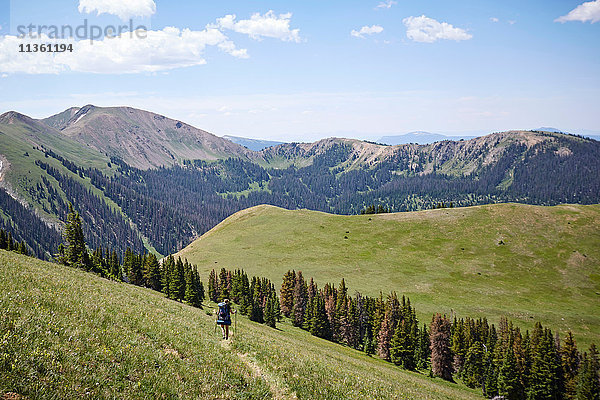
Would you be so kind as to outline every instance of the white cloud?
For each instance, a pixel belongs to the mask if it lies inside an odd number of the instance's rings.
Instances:
[[[510,20],[507,22],[511,25],[517,24],[515,23],[518,21],[515,20]]]
[[[436,41],[445,39],[458,41],[471,39],[472,35],[463,30],[445,22],[441,23],[434,19],[429,18],[424,15],[418,17],[411,16],[402,20],[407,29],[407,37],[412,40],[418,42],[432,43]]]
[[[227,29],[246,34],[255,39],[266,37],[277,38],[286,41],[300,42],[299,29],[290,30],[291,14],[275,15],[272,10],[263,15],[255,14],[248,20],[236,20],[236,15],[229,15],[217,20],[217,24],[208,24],[204,30],[198,31],[169,27],[159,30],[128,32],[116,37],[107,37],[96,41],[67,39],[51,39],[45,34],[35,37],[0,36],[0,73],[54,74],[68,71],[111,74],[130,73],[150,73],[205,64],[204,54],[206,49],[212,46],[237,58],[249,58],[248,51],[240,48],[224,33]],[[55,53],[18,53],[19,44],[32,44],[42,43],[69,44],[73,45],[73,52]]]
[[[71,39],[51,39],[44,35],[39,38],[20,38],[13,36],[0,36],[0,72],[9,73],[21,72],[31,74],[57,73],[68,71],[98,73],[131,73],[154,72],[205,64],[203,53],[208,46],[214,46],[237,58],[248,58],[246,49],[239,49],[218,29],[208,27],[201,31],[181,30],[170,26],[158,31],[136,31],[139,35],[127,33],[115,38],[108,38],[91,42],[87,40],[75,41]],[[55,53],[18,53],[19,44],[35,43],[73,44],[73,52]]]
[[[499,22],[499,19],[495,17],[490,17],[490,21],[495,23]]]
[[[254,39],[259,40],[266,37],[279,39],[285,41],[300,42],[299,29],[290,29],[291,13],[277,15],[271,10],[263,15],[256,13],[252,15],[250,19],[236,21],[236,15],[231,14],[217,20],[215,27],[222,29],[232,30],[239,33],[245,34]]]
[[[24,44],[39,44],[40,42],[54,44],[68,44],[74,42],[71,40],[64,40],[50,39],[43,34],[39,39],[34,40],[17,38],[16,36],[0,36],[0,72],[5,73],[24,72],[29,74],[50,73],[57,73],[63,71],[65,67],[55,63],[54,57],[54,53],[23,53],[19,52],[19,45]]]
[[[96,12],[98,15],[103,14],[110,14],[118,16],[121,20],[127,20],[133,17],[149,17],[156,13],[156,3],[152,0],[80,0],[79,3],[78,9],[80,13],[86,13],[90,14]]]
[[[391,0],[387,0],[380,2],[376,7],[376,9],[390,9],[393,5],[397,4],[397,1]]]
[[[562,23],[572,21],[578,21],[585,22],[590,21],[593,23],[600,21],[600,0],[596,0],[583,3],[571,11],[566,15],[560,17],[555,20],[555,22],[560,22]]]
[[[381,33],[384,29],[383,27],[377,25],[376,25],[369,26],[363,26],[359,31],[355,30],[351,30],[351,36],[357,37],[360,38],[364,38],[364,35],[368,35],[377,34]]]

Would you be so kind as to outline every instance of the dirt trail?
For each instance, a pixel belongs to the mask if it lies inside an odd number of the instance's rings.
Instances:
[[[280,386],[273,377],[264,371],[262,369],[257,363],[253,361],[247,353],[235,353],[238,357],[250,370],[253,377],[263,379],[269,387],[274,399],[277,400],[294,400],[298,398],[294,392],[290,393],[288,389]],[[232,350],[231,341],[229,340],[222,340],[220,343],[221,347],[227,350]]]

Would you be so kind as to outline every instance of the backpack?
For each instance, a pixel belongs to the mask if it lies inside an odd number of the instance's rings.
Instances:
[[[229,319],[230,317],[229,305],[223,302],[218,304],[219,310],[217,316],[218,314],[218,320],[225,321]]]

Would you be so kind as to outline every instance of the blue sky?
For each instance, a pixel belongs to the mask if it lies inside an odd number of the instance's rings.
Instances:
[[[267,139],[306,141],[335,135],[370,139],[418,130],[445,133],[484,133],[512,129],[531,129],[546,125],[574,132],[585,130],[600,131],[600,22],[600,0],[587,2],[563,0],[493,1],[480,0],[314,1],[191,1],[131,0],[129,9],[123,9],[116,0],[0,1],[0,112],[16,110],[35,117],[43,117],[70,107],[92,103],[100,106],[129,105],[177,118],[218,135],[226,134]],[[90,45],[88,40],[75,41],[75,52],[63,55],[17,53],[20,43],[41,43],[39,38],[16,38],[18,25],[81,25],[84,20],[103,28],[131,19],[149,30],[146,40],[100,39]]]

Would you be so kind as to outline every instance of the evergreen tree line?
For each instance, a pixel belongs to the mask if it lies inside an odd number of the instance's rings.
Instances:
[[[269,326],[275,328],[277,322],[281,320],[281,313],[279,299],[274,285],[266,278],[253,277],[249,279],[245,271],[239,269],[232,272],[223,268],[217,273],[214,269],[210,272],[208,282],[208,295],[210,299],[215,302],[219,302],[225,299],[230,299],[238,305],[240,313],[248,316],[250,320],[260,323],[264,323]]]
[[[483,394],[490,398],[498,396],[506,400],[519,399],[600,399],[600,364],[597,348],[593,343],[588,352],[580,352],[570,331],[563,340],[538,322],[531,333],[522,331],[505,318],[501,318],[498,329],[484,318],[477,319],[467,318],[451,320],[444,315],[435,314],[429,327],[425,324],[421,327],[409,299],[403,296],[400,300],[394,291],[386,297],[371,298],[357,293],[351,297],[343,279],[337,289],[328,283],[320,290],[312,279],[307,284],[301,272],[289,271],[284,275],[280,295],[282,315],[290,318],[293,324],[319,337],[340,343],[379,357],[408,370],[426,370],[431,375],[451,381],[459,379],[470,388],[481,388]]]
[[[15,242],[12,235],[10,231],[8,232],[3,229],[0,229],[0,249],[9,251],[13,251],[20,254],[27,256],[29,255],[29,251],[24,241],[19,242]]]
[[[79,214],[69,203],[69,212],[65,227],[64,237],[65,243],[60,245],[55,258],[60,263],[98,274],[103,277],[114,280],[148,288],[161,292],[170,299],[184,302],[195,307],[201,308],[205,295],[204,287],[196,267],[186,260],[182,261],[180,257],[176,260],[172,255],[166,258],[161,264],[154,254],[145,252],[137,254],[128,247],[120,258],[116,250],[105,249],[98,247],[90,256],[86,243]]]

